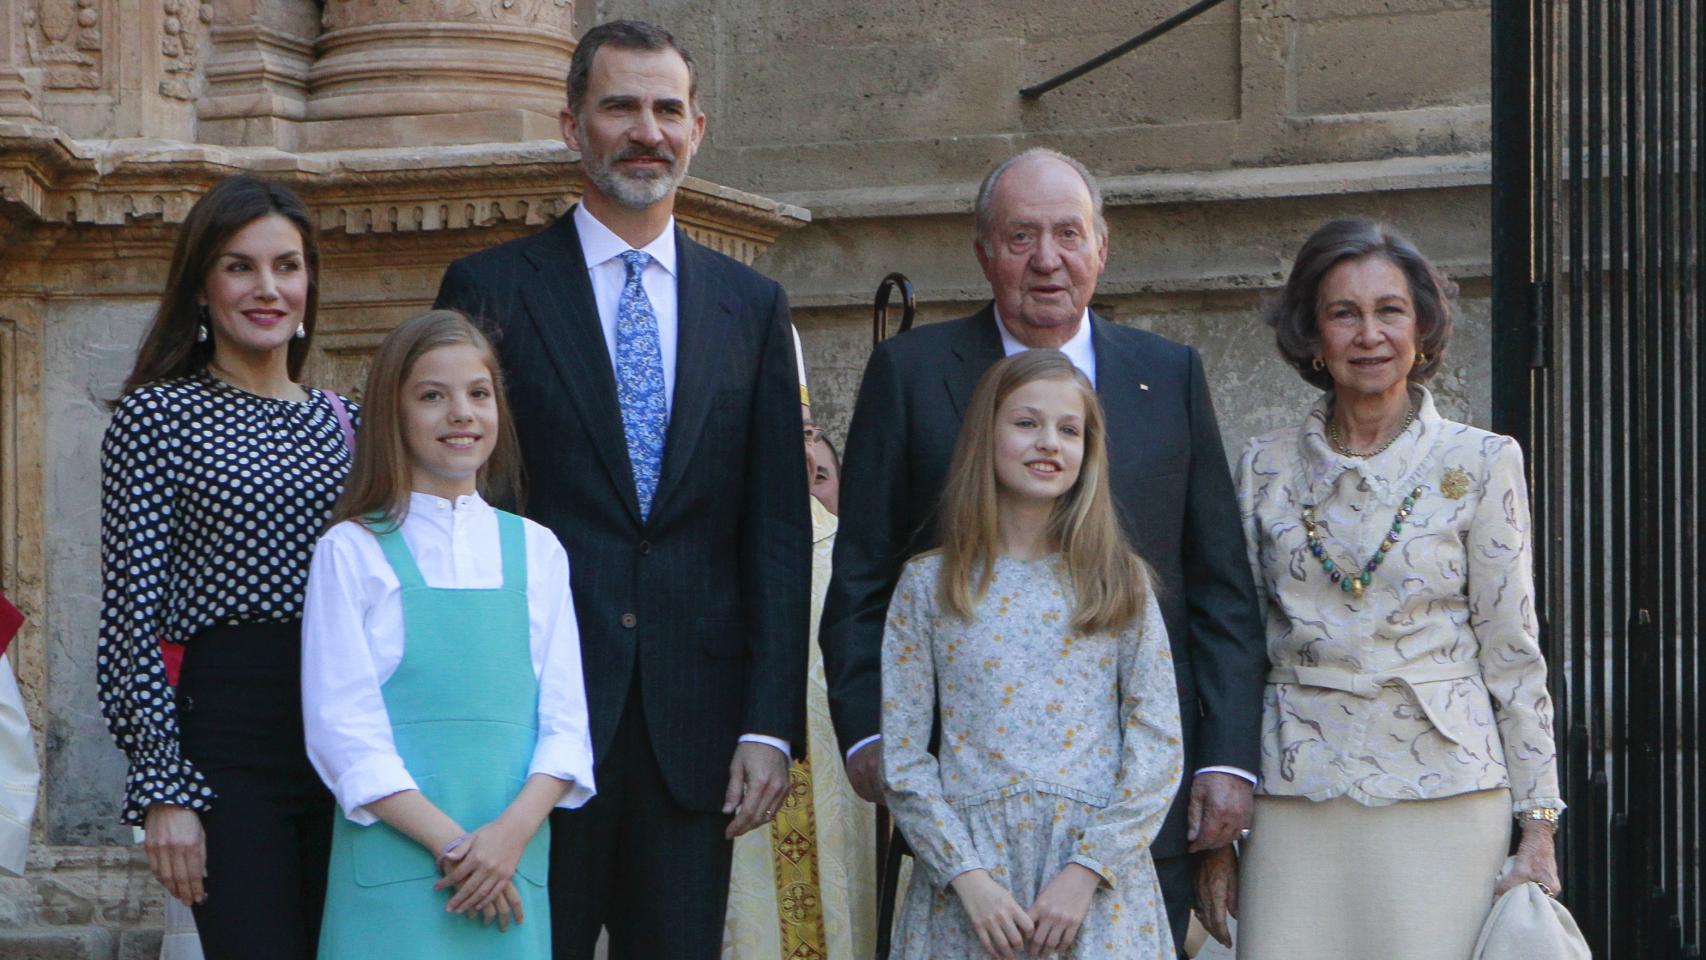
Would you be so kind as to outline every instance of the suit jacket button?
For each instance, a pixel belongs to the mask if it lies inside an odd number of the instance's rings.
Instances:
[[[637,624],[637,616],[632,613],[624,613],[619,620],[621,624],[624,628],[633,629]]]
[[[642,540],[639,544],[639,551],[642,556],[649,555],[651,548],[649,541]]]

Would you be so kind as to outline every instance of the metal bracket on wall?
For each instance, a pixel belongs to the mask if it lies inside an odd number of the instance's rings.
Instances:
[[[1037,99],[1043,94],[1094,70],[1142,46],[1218,5],[1224,0],[1199,0],[1199,2],[1117,46],[1080,65],[1043,82],[1020,89],[1020,96],[1024,99]]]

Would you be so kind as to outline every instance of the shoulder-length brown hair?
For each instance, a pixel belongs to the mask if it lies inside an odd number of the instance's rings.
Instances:
[[[299,197],[287,187],[243,173],[220,180],[195,203],[178,231],[167,280],[151,325],[143,341],[134,366],[121,391],[121,397],[144,385],[196,373],[205,368],[215,348],[213,338],[198,343],[198,328],[203,322],[199,301],[209,275],[232,236],[251,223],[268,215],[279,215],[291,222],[300,235],[309,281],[303,316],[304,338],[292,338],[288,345],[288,376],[297,381],[312,344],[318,307],[320,262],[317,233],[311,215]]]
[[[351,471],[327,527],[353,518],[380,529],[394,529],[407,515],[411,490],[410,463],[403,436],[402,393],[418,360],[433,350],[452,345],[471,345],[482,353],[493,383],[499,425],[492,454],[477,472],[476,488],[486,501],[519,511],[524,493],[519,448],[506,397],[499,358],[491,341],[467,316],[455,310],[432,310],[402,323],[385,338],[372,359],[362,400],[362,424]]]
[[[1364,217],[1348,217],[1328,221],[1312,233],[1299,251],[1284,289],[1263,311],[1263,320],[1274,329],[1279,353],[1309,383],[1323,390],[1333,390],[1334,382],[1328,369],[1315,369],[1314,362],[1321,352],[1318,322],[1320,285],[1328,272],[1340,262],[1378,255],[1398,268],[1408,280],[1416,323],[1417,347],[1427,358],[1412,367],[1408,379],[1419,384],[1429,379],[1440,369],[1451,338],[1457,309],[1458,287],[1428,260],[1408,238],[1389,225]]]
[[[1058,350],[1036,348],[999,361],[980,379],[969,404],[955,448],[938,518],[942,559],[937,592],[943,609],[969,620],[991,581],[998,542],[998,502],[994,452],[996,421],[1003,404],[1019,388],[1040,380],[1067,380],[1077,388],[1085,408],[1083,456],[1078,481],[1053,505],[1052,539],[1063,555],[1077,601],[1070,626],[1085,633],[1116,631],[1128,626],[1141,614],[1153,582],[1148,568],[1126,540],[1117,518],[1110,491],[1104,416],[1097,397],[1086,377]]]

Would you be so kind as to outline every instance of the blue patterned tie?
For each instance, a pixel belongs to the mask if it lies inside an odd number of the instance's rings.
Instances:
[[[631,250],[621,254],[627,269],[626,281],[619,300],[615,339],[616,349],[615,366],[617,393],[642,520],[647,520],[660,477],[668,415],[664,385],[663,363],[656,315],[640,279],[651,258],[646,252]]]

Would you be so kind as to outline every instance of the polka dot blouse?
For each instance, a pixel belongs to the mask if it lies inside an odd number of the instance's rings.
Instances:
[[[340,425],[324,393],[310,389],[307,401],[278,400],[251,394],[208,375],[196,375],[139,388],[122,398],[103,439],[101,532],[103,599],[97,668],[102,711],[117,742],[130,761],[122,821],[139,825],[149,804],[167,802],[199,810],[209,809],[214,795],[200,774],[180,753],[177,714],[160,647],[161,640],[183,643],[209,627],[299,619],[313,546],[327,522],[351,463]],[[360,414],[354,404],[347,404],[353,420]]]

